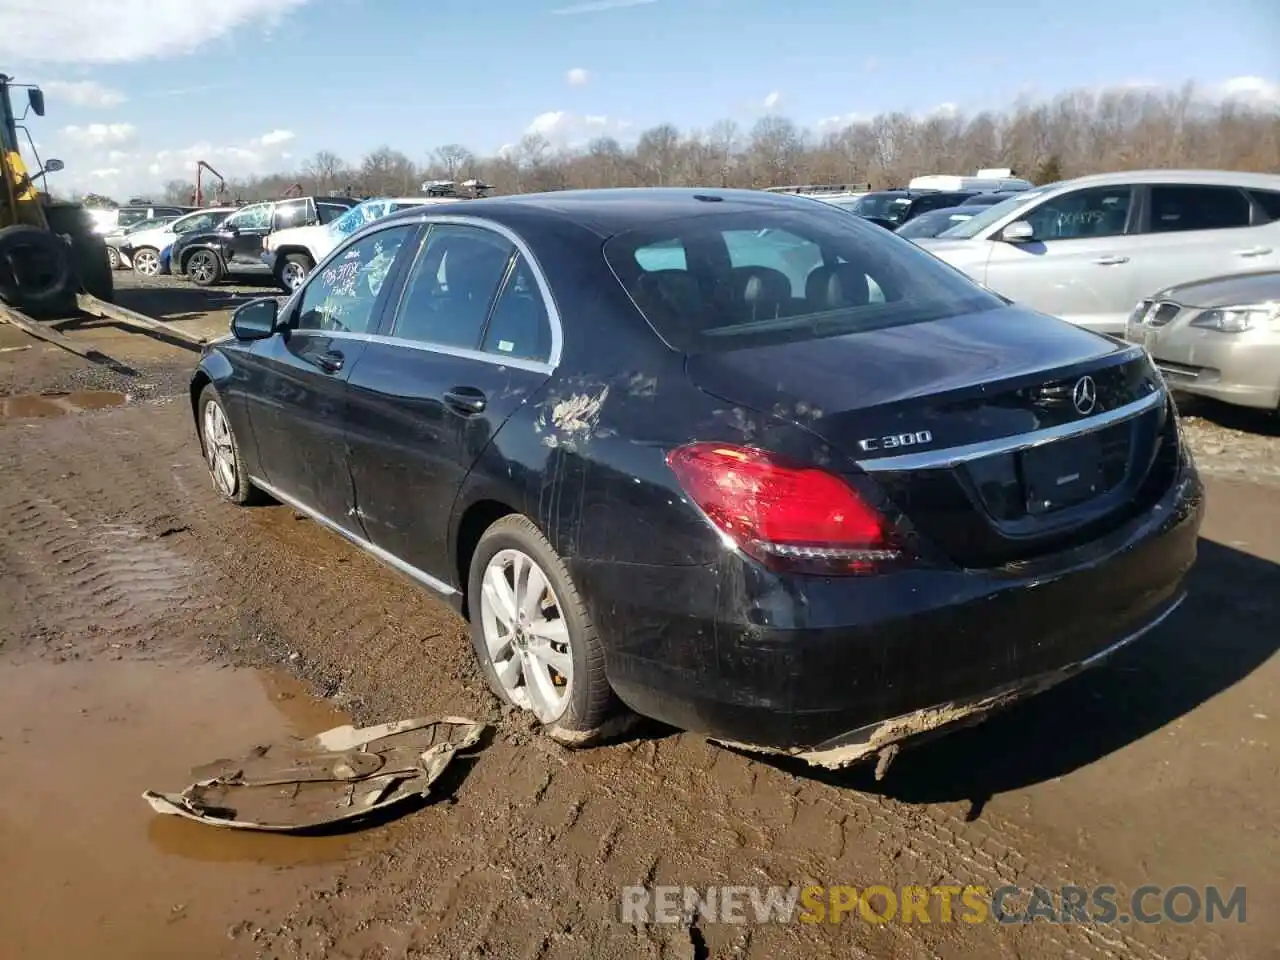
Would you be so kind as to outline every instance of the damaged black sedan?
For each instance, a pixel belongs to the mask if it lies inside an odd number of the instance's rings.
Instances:
[[[267,494],[303,512],[454,604],[470,621],[474,651],[497,697],[531,712],[558,741],[586,745],[637,713],[721,740],[838,767],[1045,688],[1149,631],[1181,603],[1202,514],[1202,488],[1163,381],[1142,350],[1013,305],[887,231],[801,198],[751,191],[629,189],[476,199],[461,216],[419,207],[374,223],[337,248],[287,301],[256,300],[235,312],[231,335],[207,348],[190,387],[199,438],[218,492],[239,504]]]

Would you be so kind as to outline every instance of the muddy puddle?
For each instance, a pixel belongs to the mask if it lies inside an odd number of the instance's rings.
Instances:
[[[0,397],[0,419],[19,419],[64,416],[83,412],[107,409],[125,404],[128,399],[125,394],[112,391],[78,391],[78,392],[20,395]]]
[[[82,663],[0,665],[0,832],[5,892],[0,904],[3,956],[39,958],[88,957],[104,960],[181,957],[190,960],[228,956],[232,949],[228,930],[247,920],[253,925],[264,911],[284,911],[307,897],[307,887],[332,875],[338,864],[374,847],[393,827],[344,836],[288,837],[233,831],[154,814],[140,796],[144,789],[178,790],[189,783],[191,768],[285,736],[309,736],[349,720],[335,709],[310,697],[297,683],[279,675],[210,666],[102,660]]]

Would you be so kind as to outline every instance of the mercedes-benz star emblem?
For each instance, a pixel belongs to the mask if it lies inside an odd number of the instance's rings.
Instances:
[[[1078,413],[1086,416],[1093,412],[1097,401],[1097,393],[1095,381],[1091,377],[1086,375],[1078,380],[1074,386],[1072,396],[1074,406]]]

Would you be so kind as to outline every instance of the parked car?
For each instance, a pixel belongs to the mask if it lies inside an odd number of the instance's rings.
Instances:
[[[1134,303],[1152,291],[1204,277],[1280,268],[1280,176],[1226,171],[1153,170],[1121,172],[1084,177],[1029,190],[985,210],[934,239],[921,239],[918,244],[992,289],[1031,308],[1107,334],[1121,336]]]
[[[329,223],[360,202],[352,197],[324,196],[294,198],[249,204],[239,208],[214,229],[191,232],[174,241],[169,265],[174,273],[186,275],[192,282],[202,286],[212,285],[232,276],[265,278],[271,275],[261,256],[266,237],[273,232],[299,226]]]
[[[91,211],[96,231],[104,235],[109,235],[144,220],[174,219],[197,208],[187,206],[140,204],[127,204],[113,209],[102,208]]]
[[[1168,288],[1140,301],[1129,319],[1125,338],[1146,348],[1164,375],[1171,388],[1189,394],[1209,397],[1232,404],[1271,411],[1280,410],[1280,270],[1200,280]]]
[[[985,206],[991,206],[1018,195],[1024,191],[998,191],[992,192],[978,193],[961,202],[960,206],[964,207]]]
[[[328,223],[289,228],[273,232],[265,239],[262,259],[271,275],[286,293],[291,293],[314,267],[338,242],[374,220],[403,209],[428,204],[459,202],[461,198],[455,197],[420,197],[374,198],[363,201]]]
[[[122,239],[119,249],[130,261],[135,272],[145,276],[154,276],[161,272],[160,253],[174,242],[178,236],[197,231],[208,231],[214,229],[238,208],[232,207],[215,207],[198,210],[173,220],[169,220],[153,226],[156,221],[141,221],[143,229],[134,231]]]
[[[834,767],[1044,688],[1150,631],[1181,603],[1202,514],[1202,489],[1166,390],[1146,351],[1011,304],[886,231],[804,197],[705,188],[578,191],[473,200],[463,220],[437,208],[406,210],[374,222],[336,246],[289,299],[259,298],[234,312],[230,336],[206,347],[190,385],[192,412],[217,492],[238,504],[269,494],[341,535],[465,611],[481,670],[498,698],[528,711],[561,742],[587,744],[614,728],[619,704],[677,727]]]
[[[899,235],[909,239],[929,238],[934,237],[956,225],[969,219],[977,213],[980,208],[961,205],[928,211],[915,217],[898,227],[895,232]]]
[[[127,227],[119,228],[114,232],[102,237],[107,250],[109,263],[112,270],[132,267],[132,263],[127,256],[122,254],[122,248],[134,234],[144,231],[154,229],[157,224],[164,225],[172,222],[172,218],[154,218],[156,219],[138,221]]]
[[[928,211],[957,205],[975,194],[971,191],[933,191],[885,190],[866,194],[849,208],[860,216],[887,220],[899,226]]]

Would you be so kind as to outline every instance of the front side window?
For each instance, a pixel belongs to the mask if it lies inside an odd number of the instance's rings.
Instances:
[[[274,230],[281,230],[304,225],[308,218],[308,201],[304,199],[279,202],[275,206],[272,228]]]
[[[295,328],[302,330],[317,330],[370,333],[376,321],[376,309],[388,275],[404,242],[415,232],[415,225],[407,224],[390,228],[362,238],[328,261],[324,269],[314,274],[303,291],[296,313]]]
[[[436,225],[432,227],[407,280],[405,294],[397,314],[393,335],[411,341],[472,350],[479,349],[486,317],[516,248],[505,237],[484,228],[458,225]]]
[[[1128,219],[1133,191],[1130,186],[1110,186],[1081,189],[1057,196],[1030,209],[1021,219],[1031,223],[1036,241],[1046,241],[1111,237],[1123,235]]]
[[[891,238],[884,229],[842,212],[813,205],[811,210],[762,209],[750,212],[690,216],[611,237],[604,245],[604,258],[651,326],[670,346],[687,353],[721,352],[745,347],[810,340],[1000,308],[1003,302],[914,245]],[[683,267],[673,266],[670,251],[678,248],[684,255]]]
[[[175,234],[179,235],[199,230],[207,230],[213,227],[225,214],[216,214],[212,212],[202,212],[192,214],[177,220],[170,227]]]
[[[230,216],[226,222],[227,228],[234,228],[241,231],[258,230],[265,230],[270,229],[272,204],[258,204],[245,207]]]
[[[1174,185],[1151,186],[1150,233],[1160,233],[1249,227],[1251,216],[1251,207],[1247,197],[1241,190],[1226,186]]]
[[[147,219],[145,210],[132,209],[119,211],[117,222],[117,227],[127,227],[138,223]]]

